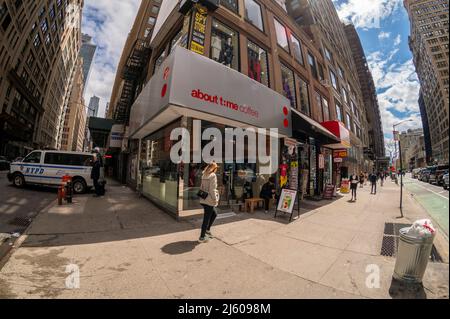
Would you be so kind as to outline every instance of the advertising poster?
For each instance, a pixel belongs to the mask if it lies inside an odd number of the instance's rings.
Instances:
[[[280,200],[278,206],[278,211],[284,212],[287,213],[292,214],[295,203],[297,193],[298,192],[293,190],[287,189],[283,189],[281,195]]]
[[[350,191],[350,183],[349,179],[342,179],[341,184],[340,192],[343,193],[349,193]]]
[[[293,161],[290,166],[289,183],[289,188],[294,190],[298,189],[299,185],[298,177],[299,173],[299,165],[298,161]]]
[[[193,15],[194,19],[193,21],[193,25],[191,43],[191,51],[192,51],[201,55],[204,55],[205,51],[205,38],[207,18],[207,12],[206,8],[197,5]]]

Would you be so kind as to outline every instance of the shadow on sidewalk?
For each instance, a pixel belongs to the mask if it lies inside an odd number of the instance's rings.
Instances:
[[[161,249],[164,253],[172,255],[178,255],[186,253],[193,251],[195,247],[199,245],[199,241],[179,241],[181,242],[176,242],[163,246]]]

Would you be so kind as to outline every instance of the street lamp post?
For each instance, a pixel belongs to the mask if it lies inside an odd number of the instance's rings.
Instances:
[[[403,210],[402,212],[403,204],[402,206],[403,198],[403,165],[401,147],[400,134],[398,134],[399,153],[400,165],[400,206],[401,218],[403,218]],[[411,119],[408,119],[393,125],[394,136],[396,132],[395,130],[395,127],[406,122],[410,122],[414,120]],[[395,145],[396,147],[396,142]]]

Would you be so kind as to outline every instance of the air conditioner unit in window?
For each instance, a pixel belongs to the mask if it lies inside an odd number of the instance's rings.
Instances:
[[[216,11],[220,4],[220,0],[181,0],[180,3],[180,7],[179,12],[183,14],[187,14],[192,7],[196,4],[200,4],[204,6],[210,11]]]

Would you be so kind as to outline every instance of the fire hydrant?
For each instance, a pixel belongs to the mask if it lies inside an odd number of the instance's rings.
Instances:
[[[63,203],[63,199],[68,203],[72,203],[72,177],[68,175],[66,175],[62,177],[62,183],[60,187],[58,189],[58,205],[62,205]]]

